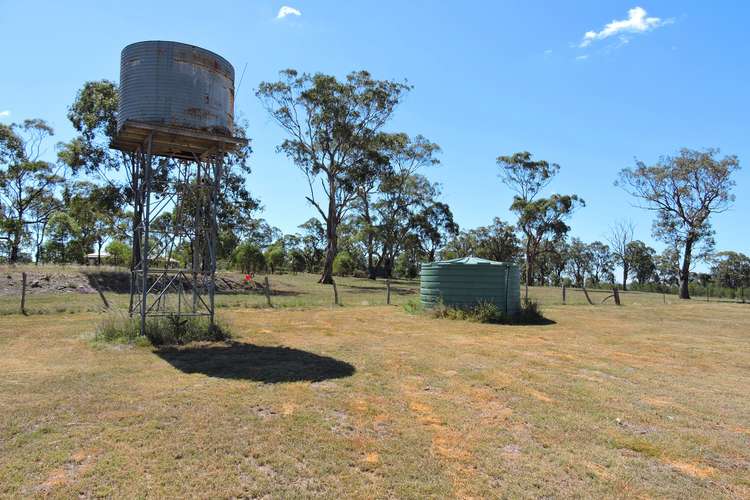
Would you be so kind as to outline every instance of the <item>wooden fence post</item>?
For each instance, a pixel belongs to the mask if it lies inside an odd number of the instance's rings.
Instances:
[[[562,303],[565,304],[566,304],[566,286],[564,283],[562,286]]]
[[[594,305],[584,285],[582,288],[582,289],[587,300],[590,305]]]
[[[613,292],[615,303],[615,304],[619,306],[621,305],[619,291],[616,285],[613,288]]]
[[[386,283],[387,293],[386,301],[387,305],[390,305],[391,301],[391,286],[390,279],[386,279]]]
[[[334,295],[334,304],[338,306],[339,305],[340,305],[338,293],[337,288],[337,286],[334,279],[332,277],[331,282],[333,287]]]
[[[27,276],[26,272],[22,272],[22,289],[20,309],[22,314],[25,315],[27,314],[25,308],[26,289],[27,285]]]
[[[270,286],[268,276],[265,276],[264,283],[264,289],[267,303],[268,307],[272,307],[271,299],[270,294]]]

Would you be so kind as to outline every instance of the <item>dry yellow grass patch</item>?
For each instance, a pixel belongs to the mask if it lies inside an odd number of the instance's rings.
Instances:
[[[550,307],[544,312],[555,324],[539,326],[485,325],[407,315],[396,307],[287,310],[228,309],[223,316],[237,336],[233,343],[157,351],[138,347],[92,345],[89,339],[99,316],[87,314],[3,318],[0,333],[0,496],[243,497],[299,497],[314,496],[362,498],[491,497],[605,497],[742,498],[750,494],[750,414],[746,395],[750,382],[750,307],[697,303],[635,307]]]

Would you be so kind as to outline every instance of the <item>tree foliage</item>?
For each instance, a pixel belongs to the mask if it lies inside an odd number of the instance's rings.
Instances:
[[[739,161],[734,155],[718,159],[718,149],[697,150],[683,149],[676,156],[661,158],[656,164],[649,166],[639,160],[634,168],[626,168],[620,172],[619,185],[643,203],[640,207],[657,212],[653,227],[654,235],[669,245],[682,249],[682,262],[679,275],[680,283],[680,298],[690,299],[688,285],[693,260],[708,254],[713,245],[713,230],[710,223],[710,215],[726,211],[735,199],[731,191],[735,183],[732,176],[739,168]]]
[[[310,191],[306,199],[316,209],[326,226],[327,249],[321,282],[330,283],[333,270],[333,261],[338,250],[338,228],[357,193],[357,187],[378,171],[383,160],[379,153],[378,143],[383,139],[381,132],[396,107],[410,87],[404,83],[374,79],[367,71],[351,72],[343,81],[320,73],[312,75],[290,69],[281,72],[281,79],[276,82],[261,82],[256,93],[270,114],[288,135],[278,148],[298,166],[306,176]],[[322,198],[316,195],[317,181],[320,175]]]

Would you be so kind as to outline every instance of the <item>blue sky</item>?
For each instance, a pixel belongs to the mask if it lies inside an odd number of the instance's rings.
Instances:
[[[7,122],[34,117],[45,118],[57,129],[56,140],[68,140],[73,133],[64,113],[84,80],[118,79],[120,50],[130,42],[151,39],[177,40],[201,46],[225,56],[235,65],[238,80],[246,63],[247,69],[237,93],[237,112],[249,121],[254,150],[249,189],[263,201],[265,219],[289,233],[314,212],[305,202],[306,183],[303,176],[274,148],[284,137],[253,96],[259,81],[275,79],[280,68],[344,75],[352,70],[367,69],[377,78],[407,79],[415,88],[397,112],[389,129],[424,135],[442,146],[442,165],[425,174],[442,184],[443,195],[463,228],[487,224],[496,216],[513,221],[508,209],[512,195],[497,178],[496,156],[523,150],[563,166],[549,190],[580,194],[588,204],[572,219],[572,234],[588,241],[605,238],[609,225],[618,218],[630,218],[636,223],[636,236],[661,249],[650,236],[651,214],[633,207],[627,194],[612,185],[618,171],[640,159],[650,163],[681,148],[720,147],[723,153],[738,155],[743,164],[735,190],[738,200],[731,211],[714,218],[718,248],[750,252],[745,220],[750,211],[750,145],[748,136],[750,58],[745,23],[750,13],[750,4],[743,2],[662,1],[498,2],[372,1],[351,2],[323,1],[162,2],[130,0],[126,2],[13,2],[0,0],[0,43],[3,49],[0,83],[0,121]],[[300,11],[276,19],[283,5]]]

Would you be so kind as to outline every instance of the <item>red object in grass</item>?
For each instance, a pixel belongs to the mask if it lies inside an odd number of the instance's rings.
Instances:
[[[245,281],[250,281],[252,279],[251,276],[252,275],[246,274],[245,277]]]

